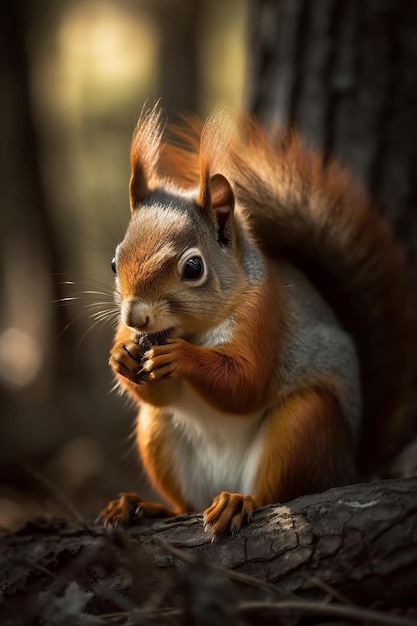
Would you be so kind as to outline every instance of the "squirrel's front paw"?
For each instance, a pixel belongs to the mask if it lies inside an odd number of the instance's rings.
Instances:
[[[184,363],[186,363],[185,354],[189,346],[187,342],[179,338],[167,339],[164,344],[154,346],[144,354],[143,372],[146,372],[146,379],[153,381],[164,379],[179,377],[185,373]]]
[[[224,491],[215,497],[210,507],[205,510],[203,517],[205,530],[211,534],[213,539],[221,538],[229,534],[233,535],[240,530],[241,526],[250,522],[254,511],[257,505],[252,496],[226,492]]]
[[[121,375],[135,383],[143,382],[141,374],[142,366],[143,353],[137,344],[132,341],[127,343],[120,343],[115,345],[112,349],[110,356],[109,363],[114,372]]]
[[[144,518],[152,519],[157,518],[171,517],[176,514],[162,505],[144,500],[134,493],[125,493],[120,495],[120,498],[111,501],[99,514],[97,521],[103,523],[106,527],[125,528],[137,524]]]
[[[138,384],[144,382],[144,377],[143,366],[145,359],[144,355],[152,345],[148,335],[143,334],[127,342],[121,342],[116,344],[112,349],[110,355],[109,363],[115,373],[119,374]]]

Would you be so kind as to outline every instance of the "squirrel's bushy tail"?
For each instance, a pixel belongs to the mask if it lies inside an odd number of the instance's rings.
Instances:
[[[242,120],[240,137],[235,139],[230,151],[228,172],[221,172],[231,177],[239,203],[245,207],[245,213],[251,229],[260,246],[268,256],[288,259],[305,273],[334,310],[342,325],[353,337],[358,350],[363,401],[363,431],[359,453],[359,464],[364,472],[369,472],[394,453],[410,432],[411,385],[414,344],[414,303],[403,251],[397,243],[387,222],[377,211],[367,195],[337,163],[323,164],[319,154],[304,148],[297,134],[278,130],[269,138],[253,120]],[[172,173],[178,175],[182,185],[198,181],[198,137],[202,124],[194,120],[179,132],[180,143],[166,147],[165,161]],[[223,133],[220,120],[212,132]]]

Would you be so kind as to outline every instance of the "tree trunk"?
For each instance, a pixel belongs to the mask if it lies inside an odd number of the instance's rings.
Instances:
[[[339,157],[368,188],[383,211],[390,217],[415,259],[417,255],[417,220],[415,210],[417,194],[417,72],[417,3],[406,0],[351,0],[347,2],[335,0],[259,0],[252,4],[250,51],[252,65],[248,91],[248,108],[267,124],[272,121],[294,125],[308,142],[321,149],[326,159],[332,156]]]
[[[164,107],[165,114],[172,119],[173,114],[178,115],[178,111],[198,111],[199,75],[199,40],[201,36],[199,29],[199,22],[202,9],[202,0],[184,0],[179,3],[166,2],[152,8],[161,12],[160,22],[162,26],[159,71],[159,94]]]
[[[17,616],[25,623],[32,624],[42,617],[47,623],[74,624],[89,623],[87,615],[119,614],[119,624],[154,623],[151,617],[163,624],[168,615],[177,623],[224,623],[225,615],[240,617],[240,623],[250,623],[250,614],[257,607],[256,621],[258,625],[283,613],[298,616],[307,613],[353,621],[371,619],[379,622],[411,624],[411,620],[385,614],[393,609],[417,609],[417,478],[336,488],[319,495],[302,497],[283,506],[267,506],[257,511],[251,524],[234,537],[215,543],[203,529],[201,515],[187,515],[131,529],[125,533],[107,531],[99,525],[78,525],[56,520],[41,520],[29,524],[17,534],[4,537],[0,543],[0,587],[3,603],[2,624],[17,624]],[[383,617],[365,613],[358,605],[384,611]],[[212,612],[211,621],[203,621],[208,609]],[[110,617],[102,618],[97,623],[109,623]]]

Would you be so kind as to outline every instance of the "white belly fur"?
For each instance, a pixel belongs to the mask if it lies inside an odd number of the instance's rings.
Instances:
[[[219,492],[223,490],[253,495],[254,483],[262,449],[263,427],[259,424],[263,416],[262,413],[245,416],[229,415],[216,410],[205,403],[184,380],[177,402],[169,408],[172,435],[172,450],[175,472],[181,486],[185,499],[198,511],[205,509]]]

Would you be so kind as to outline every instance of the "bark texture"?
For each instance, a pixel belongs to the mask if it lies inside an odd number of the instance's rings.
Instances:
[[[321,613],[342,617],[359,620],[361,607],[373,607],[386,613],[394,608],[408,611],[409,618],[391,615],[389,623],[411,624],[412,611],[417,608],[417,478],[337,488],[321,494],[300,498],[283,506],[268,506],[257,511],[251,525],[235,536],[220,542],[213,542],[203,529],[201,515],[189,515],[133,528],[125,532],[110,531],[93,524],[78,525],[59,520],[35,520],[17,533],[4,537],[0,544],[0,588],[3,608],[0,617],[1,624],[35,623],[39,620],[61,624],[107,623],[117,617],[124,624],[145,623],[145,618],[165,623],[168,618],[175,623],[223,623],[227,612],[231,624],[236,615],[246,623],[258,605],[257,624],[282,613],[298,617],[308,612],[311,616],[327,603]],[[201,621],[197,616],[207,614],[208,606],[214,615],[212,622]]]
[[[373,194],[382,210],[391,218],[416,259],[417,245],[417,220],[414,209],[417,196],[417,72],[417,3],[406,0],[352,0],[345,2],[338,0],[260,0],[253,3],[250,46],[251,72],[248,90],[248,107],[265,123],[275,122],[294,125],[306,140],[323,151],[326,159],[336,156],[342,160]]]

